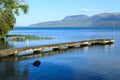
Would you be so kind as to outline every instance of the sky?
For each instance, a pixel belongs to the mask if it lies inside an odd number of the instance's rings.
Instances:
[[[94,15],[95,14],[103,13],[108,12],[120,12],[120,0],[26,0],[26,2],[25,3],[29,5],[29,10],[27,14],[23,14],[22,11],[19,17],[18,15],[16,18],[17,19],[16,26],[29,26],[29,25],[38,23],[48,21],[54,21],[63,19],[66,16],[75,15],[79,15],[84,14],[90,16]]]

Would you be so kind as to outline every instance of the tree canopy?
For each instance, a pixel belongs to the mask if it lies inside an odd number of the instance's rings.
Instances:
[[[16,22],[16,18],[15,17],[16,15],[19,16],[21,10],[23,13],[27,13],[28,11],[29,6],[27,4],[26,5],[24,0],[0,0],[0,38],[4,38],[8,32],[12,29],[13,29],[14,26]]]

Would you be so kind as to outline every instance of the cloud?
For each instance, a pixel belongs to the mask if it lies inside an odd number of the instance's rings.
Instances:
[[[81,8],[81,11],[86,12],[90,12],[91,10],[87,8],[83,8],[82,10]]]
[[[92,9],[84,8],[80,10],[83,12],[99,12],[103,10],[98,9]]]

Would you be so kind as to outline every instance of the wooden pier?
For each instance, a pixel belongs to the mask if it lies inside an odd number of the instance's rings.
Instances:
[[[0,62],[7,62],[16,61],[28,59],[32,58],[41,57],[52,56],[50,55],[61,54],[67,52],[71,52],[69,51],[80,49],[80,47],[78,48],[74,48],[68,49],[64,49],[60,51],[55,51],[43,52],[40,54],[31,54],[33,53],[29,54],[17,56],[13,56],[5,57],[0,58]],[[85,47],[84,46],[84,48],[85,48]]]
[[[31,50],[34,54],[38,54],[42,53],[43,50],[52,49],[54,51],[59,51],[63,49],[65,49],[65,47],[70,48],[72,48],[84,46],[88,46],[102,44],[100,45],[113,44],[115,40],[113,39],[93,39],[95,40],[91,40],[79,41],[75,42],[61,43],[56,44],[44,45],[38,46],[28,47],[18,48],[14,48],[8,49],[0,50],[0,57],[16,56],[19,56],[17,55],[21,52],[31,52]]]

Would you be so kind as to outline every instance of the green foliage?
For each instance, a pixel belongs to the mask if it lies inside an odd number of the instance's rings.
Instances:
[[[33,40],[52,40],[54,38],[50,37],[44,37],[32,35],[7,35],[8,38],[11,38],[13,39],[10,40],[15,41],[17,41],[15,42],[20,41]],[[13,38],[11,37],[15,37],[17,38]]]
[[[26,38],[24,39],[27,40],[27,39],[30,40],[50,40],[54,38],[50,37],[43,37],[31,35],[20,35]]]
[[[0,50],[10,48],[14,46],[11,44],[8,43],[10,42],[0,41],[0,45],[3,45],[1,46],[0,46]]]
[[[0,0],[0,29],[2,32],[2,34],[0,34],[0,38],[4,38],[8,32],[12,29],[13,29],[14,26],[16,22],[15,14],[16,15],[18,16],[20,12],[20,8],[24,13],[27,13],[28,9],[28,4],[27,6],[24,2],[24,0]]]

